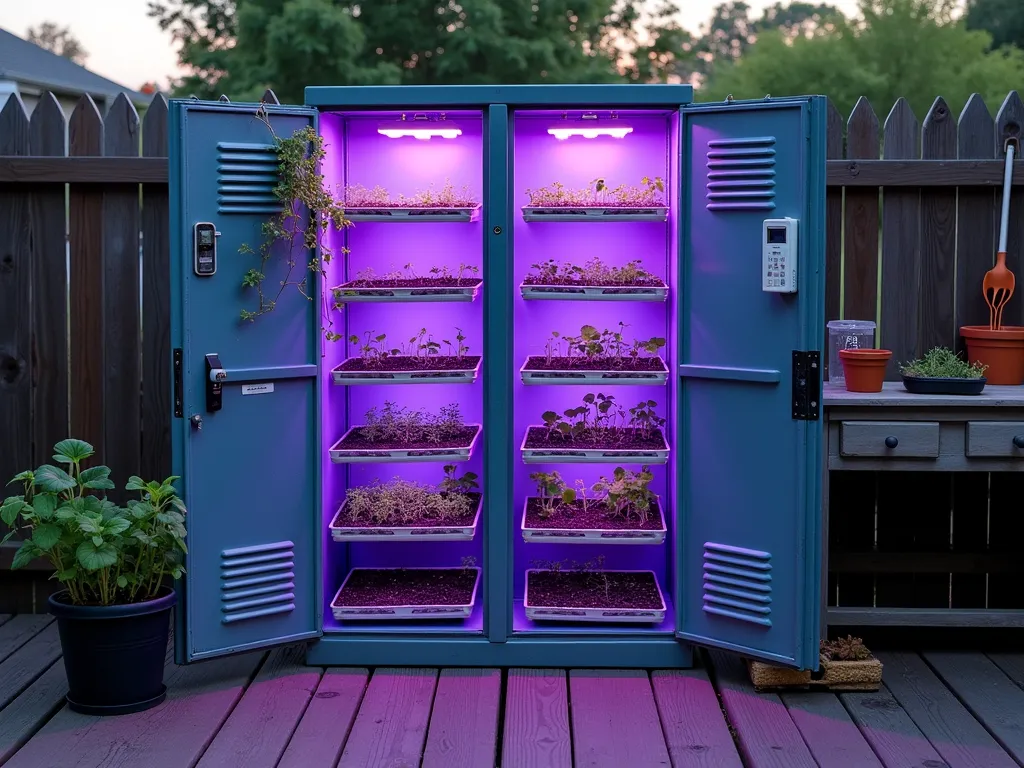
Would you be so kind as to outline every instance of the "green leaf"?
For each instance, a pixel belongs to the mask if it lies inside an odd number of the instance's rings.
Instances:
[[[152,542],[152,538],[142,530],[137,529],[132,532],[131,536],[143,543],[148,545]]]
[[[67,504],[63,504],[56,510],[55,517],[59,520],[66,520],[74,518],[79,514],[73,505]]]
[[[11,570],[15,570],[20,569],[41,555],[42,553],[34,542],[30,540],[26,540],[17,551],[12,560]]]
[[[76,481],[62,469],[49,465],[43,465],[36,470],[35,475],[35,485],[44,491],[55,493],[59,493],[77,487]]]
[[[57,443],[54,447],[54,454],[53,459],[60,463],[71,464],[76,462],[80,462],[94,454],[94,449],[92,445],[84,441],[76,439],[66,439]]]
[[[79,515],[77,518],[77,522],[80,530],[84,533],[91,534],[96,534],[102,532],[102,526],[100,522],[92,519],[88,516],[84,515]]]
[[[10,484],[27,482],[32,483],[34,479],[34,471],[28,470],[20,473],[11,479]]]
[[[104,542],[103,536],[96,535],[91,537],[91,542],[97,547],[101,547]]]
[[[132,491],[139,491],[146,490],[146,484],[140,477],[132,475],[129,479],[125,487],[125,490]]]
[[[96,545],[95,540],[89,540],[81,543],[76,552],[77,561],[88,571],[95,571],[112,565],[117,562],[117,553],[114,547],[108,543],[103,543]]]
[[[130,527],[131,523],[128,519],[121,517],[108,521],[104,527],[104,533],[108,535],[117,535],[122,533]]]
[[[56,574],[58,580],[62,582],[70,581],[76,578],[78,574],[78,570],[77,566],[71,566],[71,567]]]
[[[41,521],[47,521],[53,518],[59,499],[55,496],[47,494],[38,494],[33,498],[32,505],[33,510],[37,517]]]
[[[45,523],[39,525],[34,528],[32,536],[32,542],[42,551],[48,551],[54,547],[60,540],[62,532],[60,527],[51,523]]]
[[[104,466],[96,466],[82,471],[79,476],[79,481],[83,487],[93,489],[112,489],[116,487],[114,483],[109,479],[110,469]]]
[[[117,584],[119,588],[124,589],[128,584],[128,580],[125,575],[120,575],[117,580]]]
[[[23,496],[13,496],[5,499],[0,507],[0,517],[6,525],[13,526],[16,519],[23,509],[28,506],[25,502]]]

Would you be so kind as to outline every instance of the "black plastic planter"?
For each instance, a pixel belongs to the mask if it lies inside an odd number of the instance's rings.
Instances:
[[[170,612],[176,602],[176,593],[168,590],[155,600],[135,604],[102,606],[76,606],[69,603],[66,590],[49,597],[49,611],[57,620],[68,684],[67,703],[72,710],[89,715],[119,715],[147,710],[161,703],[167,694],[163,681],[165,656],[168,642]]]
[[[914,394],[931,395],[978,395],[982,393],[986,384],[986,378],[911,377],[903,376],[903,382],[907,391]]]

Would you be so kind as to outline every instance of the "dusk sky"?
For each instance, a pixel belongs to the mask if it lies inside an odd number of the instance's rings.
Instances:
[[[69,27],[89,54],[86,67],[127,87],[137,88],[147,81],[156,81],[163,85],[167,77],[178,72],[175,53],[170,40],[146,14],[147,0],[0,0],[0,27],[23,37],[28,27],[49,20]],[[720,0],[682,0],[682,24],[695,33],[705,23]],[[855,11],[857,0],[832,0],[835,5],[847,12]],[[748,0],[749,4],[758,11],[774,0]]]

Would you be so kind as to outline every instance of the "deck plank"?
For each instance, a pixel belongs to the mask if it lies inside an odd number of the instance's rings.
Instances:
[[[104,768],[182,768],[194,766],[238,701],[264,655],[256,652],[178,667],[172,665],[166,679],[168,694],[166,701],[149,711],[124,716],[103,718],[81,715],[64,707],[21,749],[13,756],[5,768],[96,768],[100,765]]]
[[[974,716],[994,737],[1002,748],[1024,765],[1024,692],[996,665],[983,654],[975,652],[935,652],[924,654],[925,660]]]
[[[685,670],[656,670],[650,676],[663,731],[673,768],[742,768],[742,763],[720,707],[718,699],[707,673],[702,667]]]
[[[64,698],[67,693],[67,678],[62,660],[56,660],[43,675],[34,682],[9,705],[0,711],[0,765],[2,765],[19,749],[58,711],[64,706]]]
[[[1013,681],[1019,686],[1024,688],[1024,654],[999,652],[987,654],[989,659],[994,663]]]
[[[437,668],[380,668],[375,671],[370,681],[341,758],[337,768],[402,768],[419,765],[422,758],[432,703],[438,672]]]
[[[569,677],[573,747],[576,768],[620,768],[624,766],[667,767],[671,765],[668,751],[659,721],[654,696],[647,673],[641,670],[585,670],[570,670]]]
[[[505,702],[505,719],[502,749],[502,765],[517,768],[572,768],[572,752],[568,708],[568,695],[565,670],[549,669],[509,669]]]
[[[300,644],[276,649],[270,653],[253,682],[247,687],[242,697],[199,761],[198,768],[227,768],[234,766],[249,768],[275,768],[320,681],[322,668],[304,666],[305,646]]]
[[[804,741],[798,728],[778,695],[755,692],[744,664],[736,656],[714,650],[710,655],[715,675],[715,681],[729,721],[737,734],[741,752],[749,768],[817,768],[817,764]]]
[[[1,626],[10,620],[14,616],[11,614],[0,614],[0,626]]]
[[[47,614],[22,614],[12,618],[6,622],[0,622],[0,662],[5,660],[54,621],[53,617]]]
[[[916,652],[888,652],[876,654],[885,667],[883,679],[891,693],[951,768],[1012,768],[1017,765],[984,728],[967,710],[932,671]]]
[[[436,688],[423,760],[421,768],[476,768],[496,765],[498,727],[502,684],[502,675],[499,669],[452,669],[441,670]]]
[[[822,766],[842,766],[846,768],[881,768],[882,764],[840,701],[834,694],[823,692],[791,692],[780,696],[815,760]]]
[[[945,762],[911,718],[901,707],[889,691],[884,686],[877,692],[853,692],[840,694],[839,698],[864,737],[886,768],[903,768],[925,766],[945,767]]]
[[[339,759],[349,734],[369,679],[369,670],[360,668],[327,668],[277,768],[317,768],[321,766],[333,767]]]
[[[51,623],[8,657],[0,665],[0,709],[7,706],[24,690],[47,670],[61,655],[60,643],[56,623]],[[21,617],[15,617],[14,621]]]

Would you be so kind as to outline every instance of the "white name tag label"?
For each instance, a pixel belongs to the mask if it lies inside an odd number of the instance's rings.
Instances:
[[[268,394],[274,392],[274,383],[268,383],[246,384],[242,386],[242,395],[257,395]]]

